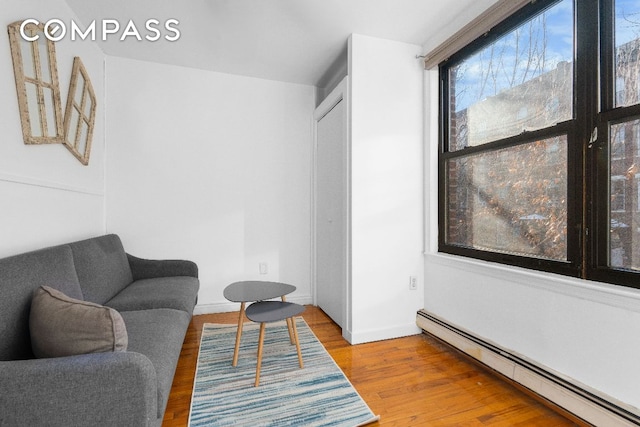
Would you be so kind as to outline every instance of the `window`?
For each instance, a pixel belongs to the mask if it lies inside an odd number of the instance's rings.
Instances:
[[[594,209],[587,225],[596,231],[587,249],[591,252],[589,278],[640,287],[640,215],[638,195],[639,191],[636,176],[640,171],[639,157],[640,111],[640,20],[640,5],[630,0],[610,0],[602,3],[600,11],[602,24],[601,33],[601,79],[599,86],[601,101],[596,117],[596,122],[600,136],[591,151],[588,160],[592,166],[586,172],[594,177],[591,190]]]
[[[527,5],[496,27],[440,64],[441,94],[439,174],[439,251],[513,265],[631,286],[640,287],[640,189],[636,175],[640,175],[640,7],[632,0],[541,0]]]

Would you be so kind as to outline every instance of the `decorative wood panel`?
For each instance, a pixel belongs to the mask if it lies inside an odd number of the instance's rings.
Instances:
[[[20,21],[8,25],[8,31],[14,70],[24,144],[39,144],[62,143],[64,139],[61,104],[56,59],[55,44],[45,36],[44,25],[31,23],[24,25],[24,34],[30,39],[35,39],[30,41],[21,36],[20,29],[24,21]]]
[[[64,144],[79,161],[84,165],[88,165],[89,161],[93,131],[95,122],[96,106],[96,97],[88,74],[80,58],[75,56],[65,112],[64,127],[64,133],[65,137]]]

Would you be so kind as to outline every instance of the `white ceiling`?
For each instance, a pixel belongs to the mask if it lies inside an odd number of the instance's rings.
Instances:
[[[98,23],[97,38],[100,38],[100,23],[105,19],[117,19],[124,29],[129,20],[133,20],[142,37],[152,34],[145,29],[145,22],[152,17],[162,22],[172,18],[179,20],[180,39],[172,43],[164,39],[153,42],[130,37],[121,42],[118,35],[111,36],[106,43],[100,42],[104,54],[301,84],[322,86],[328,69],[344,58],[348,36],[353,33],[421,45],[426,48],[433,47],[497,0],[181,0],[66,0],[85,28],[94,19]]]

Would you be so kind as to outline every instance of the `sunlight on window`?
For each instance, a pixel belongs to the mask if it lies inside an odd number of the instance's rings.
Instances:
[[[449,70],[450,92],[452,96],[450,111],[451,150],[463,149],[468,146],[475,146],[495,140],[546,127],[572,118],[573,52],[573,9],[571,0],[564,0],[543,12],[456,65]]]
[[[640,46],[640,5],[637,1],[627,0],[616,0],[615,5],[615,50],[616,60],[615,65],[616,81],[616,106],[628,106],[640,102],[640,62],[639,58]]]
[[[636,270],[640,270],[640,212],[638,208],[640,203],[638,196],[640,189],[639,185],[640,175],[639,159],[640,155],[639,148],[640,118],[620,123],[610,126],[610,143],[611,151],[609,169],[609,218],[610,224],[609,247],[609,265],[613,267]]]
[[[567,150],[566,137],[558,137],[500,150],[458,158],[448,162],[449,197],[448,204],[449,227],[448,232],[448,243],[471,248],[557,260],[567,260],[566,232],[567,202]]]

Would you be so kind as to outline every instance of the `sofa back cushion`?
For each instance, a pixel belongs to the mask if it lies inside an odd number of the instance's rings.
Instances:
[[[75,267],[85,301],[91,302],[102,305],[118,293],[133,281],[132,273],[120,238],[116,235],[111,234],[69,244],[73,252]]]
[[[71,248],[67,244],[1,259],[0,260],[0,361],[34,358],[31,348],[29,328],[29,318],[32,296],[35,290],[43,285],[54,288],[73,298],[82,299],[83,295],[76,272]]]

